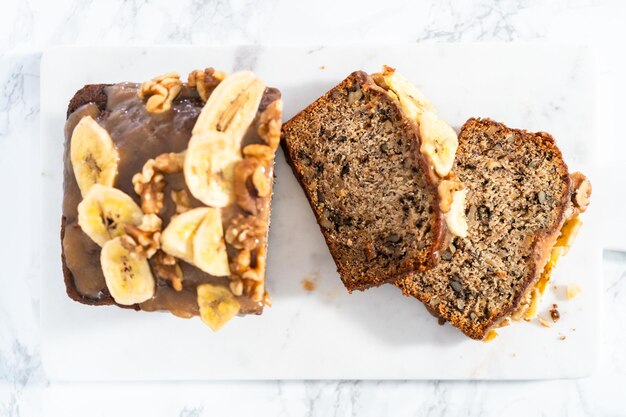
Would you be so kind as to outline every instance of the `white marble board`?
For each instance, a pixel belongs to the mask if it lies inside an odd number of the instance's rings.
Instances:
[[[548,291],[541,313],[553,302],[559,303],[563,318],[550,330],[535,323],[521,323],[502,330],[499,338],[489,344],[469,340],[450,325],[440,326],[417,301],[402,297],[398,289],[388,286],[348,295],[341,285],[330,256],[304,196],[280,154],[277,161],[267,283],[275,305],[260,316],[237,318],[218,333],[213,333],[197,319],[185,320],[161,313],[147,314],[110,307],[91,307],[75,303],[66,296],[61,273],[59,231],[61,200],[63,126],[67,104],[74,92],[86,83],[142,81],[173,69],[184,74],[193,69],[211,66],[226,70],[251,69],[283,92],[286,120],[354,70],[377,71],[383,63],[395,67],[413,81],[431,98],[445,119],[458,128],[469,116],[487,116],[515,127],[552,132],[572,170],[583,170],[594,182],[598,141],[594,129],[595,75],[593,60],[585,47],[560,45],[468,44],[388,45],[348,47],[85,47],[57,48],[44,53],[41,70],[42,210],[42,352],[44,369],[51,380],[200,380],[223,379],[536,379],[586,376],[596,367],[600,327],[601,255],[599,205],[593,205],[584,216],[585,224],[571,252],[562,260],[554,275],[555,288]],[[564,301],[563,285],[576,282],[583,287],[583,295],[572,301]],[[303,290],[301,279],[313,279],[318,287],[313,293]]]

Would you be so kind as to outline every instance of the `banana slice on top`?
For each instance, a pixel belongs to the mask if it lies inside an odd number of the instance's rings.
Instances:
[[[228,258],[225,244],[221,216],[219,209],[210,208],[197,230],[193,239],[193,263],[201,270],[214,276],[230,276],[230,270]]]
[[[117,237],[106,242],[102,248],[100,259],[105,281],[108,289],[115,302],[122,305],[131,305],[143,302],[153,297],[155,292],[155,280],[152,274],[148,261],[134,252],[128,249],[122,244],[122,237]]]
[[[458,146],[458,138],[455,131],[436,114],[436,109],[418,88],[392,68],[384,66],[382,76],[391,96],[398,100],[406,116],[416,122],[419,127],[421,144],[420,152],[428,158],[438,175],[443,178],[450,173]]]
[[[232,74],[220,83],[209,97],[194,126],[186,155],[183,169],[185,180],[192,195],[206,205],[214,207],[223,207],[233,202],[232,179],[235,164],[242,159],[241,142],[248,128],[254,120],[265,89],[265,84],[251,72],[243,71]]]
[[[215,208],[201,207],[183,213],[172,218],[170,222],[161,235],[161,250],[194,265],[205,272],[215,276],[230,276],[230,271],[225,242],[223,236],[223,229],[220,210]]]
[[[434,113],[430,111],[426,111],[419,117],[419,128],[421,143],[420,149],[421,153],[429,159],[438,175],[444,177],[449,174],[452,168],[458,146],[458,139],[455,131],[446,123]]]
[[[161,244],[161,249],[168,254],[193,264],[194,259],[193,244],[193,238],[200,225],[211,209],[207,207],[201,207],[193,209],[172,217],[168,225],[163,231],[160,238]]]
[[[265,85],[262,80],[249,71],[240,71],[230,75],[220,82],[211,94],[201,112],[192,131],[193,136],[200,135],[209,131],[223,132],[239,138],[240,141],[255,117],[265,89]]]
[[[130,196],[119,190],[114,188],[98,184],[94,184],[90,189],[87,194],[78,206],[78,223],[81,228],[93,241],[102,246],[108,241],[125,233],[125,224],[139,225],[142,223],[143,213],[141,209]]]
[[[234,167],[242,158],[239,143],[233,140],[232,136],[216,131],[210,131],[202,136],[190,141],[185,157],[183,169],[186,183],[193,196],[208,206],[217,207],[225,207],[233,201],[233,183]]]
[[[230,290],[224,287],[210,284],[202,284],[197,287],[197,300],[200,311],[201,319],[215,331],[218,330],[238,313],[240,309],[240,305]]]
[[[430,111],[435,112],[435,108],[420,90],[416,86],[401,75],[395,72],[395,69],[385,66],[382,75],[385,83],[388,87],[395,95],[399,101],[402,108],[407,116],[413,120],[418,120],[418,117],[425,111]]]
[[[108,132],[102,127],[90,116],[84,116],[76,126],[73,131],[70,143],[70,158],[75,177],[83,197],[87,194],[91,187],[96,184],[112,187],[117,176],[119,155]]]

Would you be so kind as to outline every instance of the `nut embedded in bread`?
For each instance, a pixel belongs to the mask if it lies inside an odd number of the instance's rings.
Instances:
[[[414,100],[413,87],[407,86],[404,79],[394,77],[393,69],[386,67],[383,73],[371,76],[360,70],[354,73],[283,125],[282,142],[286,156],[310,203],[335,262],[341,279],[348,290],[363,289],[391,281],[412,271],[430,268],[436,263],[447,236],[444,214],[440,207],[437,185],[442,179],[432,162],[420,148],[420,114],[432,111],[431,106]]]
[[[522,130],[511,129],[502,124],[486,119],[470,119],[464,125],[459,136],[459,146],[453,169],[468,190],[467,203],[469,232],[466,238],[455,237],[442,255],[442,261],[431,270],[406,276],[396,282],[404,294],[416,297],[438,316],[448,321],[473,339],[489,339],[493,337],[492,329],[513,319],[528,318],[534,315],[542,293],[546,288],[551,269],[572,241],[572,231],[578,223],[578,214],[586,209],[591,189],[588,181],[579,173],[570,175],[560,152],[551,136],[546,133],[532,133]]]
[[[270,302],[265,289],[265,265],[275,151],[279,141],[282,106],[279,90],[266,87],[260,79],[250,72],[244,71],[228,75],[207,68],[190,74],[191,83],[183,83],[177,73],[169,73],[140,84],[89,85],[78,91],[70,102],[65,131],[66,139],[63,212],[61,233],[63,269],[68,296],[81,303],[97,305],[113,304],[145,311],[168,311],[180,317],[199,316],[216,330],[236,314],[260,314]],[[254,165],[252,186],[240,189],[239,184],[246,184],[247,178],[239,178],[240,166]],[[251,153],[249,147],[262,148],[263,152]]]

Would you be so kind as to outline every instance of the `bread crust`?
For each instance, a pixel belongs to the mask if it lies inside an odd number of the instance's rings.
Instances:
[[[438,177],[433,174],[433,168],[419,150],[420,148],[419,130],[416,122],[408,119],[399,104],[388,95],[386,91],[377,85],[369,74],[362,71],[355,71],[339,84],[331,89],[297,114],[289,121],[283,125],[281,144],[285,157],[297,180],[303,189],[326,242],[330,249],[330,253],[337,267],[338,272],[349,293],[355,290],[365,290],[369,288],[392,282],[414,271],[425,270],[435,265],[440,260],[440,252],[447,246],[448,238],[448,232],[445,222],[444,216],[439,207],[439,198],[437,190],[438,182]],[[414,141],[412,152],[413,159],[417,160],[426,181],[429,193],[434,196],[433,213],[431,219],[433,238],[425,262],[420,262],[416,259],[408,259],[401,265],[406,272],[386,276],[357,285],[343,277],[350,276],[350,268],[342,265],[340,254],[332,250],[333,244],[330,234],[325,231],[321,224],[322,220],[312,197],[309,183],[302,173],[297,170],[289,144],[285,138],[285,132],[289,130],[290,122],[298,119],[305,118],[308,112],[331,101],[333,91],[358,83],[363,91],[368,91],[375,94],[389,105],[399,117],[405,129],[413,133]]]

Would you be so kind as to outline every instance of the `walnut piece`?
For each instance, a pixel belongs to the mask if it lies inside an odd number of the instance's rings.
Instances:
[[[259,123],[257,131],[259,135],[268,146],[274,151],[276,150],[279,144],[280,140],[281,126],[282,122],[281,122],[283,103],[281,99],[275,101],[268,105],[267,107],[260,116]]]
[[[463,185],[453,173],[445,179],[440,182],[438,186],[438,193],[440,201],[440,208],[443,213],[449,212],[453,201],[453,196],[455,192],[463,189],[465,187]]]
[[[171,197],[174,202],[176,206],[176,214],[180,214],[190,210],[191,208],[190,198],[188,192],[184,189],[179,190],[172,190]]]
[[[581,172],[576,172],[570,175],[570,179],[572,194],[572,201],[578,214],[579,213],[585,212],[590,201],[590,198],[592,191],[591,183],[589,181]]]
[[[160,248],[160,238],[162,223],[161,219],[155,214],[147,214],[143,216],[141,224],[137,226],[130,224],[125,224],[125,232],[133,241],[133,245],[130,245],[127,239],[123,240],[122,243],[126,249],[132,250],[141,256],[147,259],[151,258]]]
[[[271,184],[265,169],[264,165],[259,165],[255,170],[252,176],[252,182],[256,190],[257,194],[261,197],[268,197],[271,191]]]
[[[251,144],[244,147],[242,151],[244,156],[249,157],[253,157],[260,160],[264,164],[273,160],[274,156],[274,150],[267,145],[257,144]]]
[[[134,175],[132,179],[135,191],[141,198],[141,207],[145,214],[158,214],[163,207],[164,201],[164,197],[165,179],[164,174],[172,174],[182,171],[184,160],[184,153],[164,153],[153,159],[149,159],[144,165],[141,172]]]
[[[268,226],[265,221],[253,216],[245,216],[240,214],[232,220],[225,233],[225,241],[236,249],[243,249],[252,250],[258,247],[261,239],[264,235]]]
[[[251,157],[247,157],[236,164],[234,171],[233,184],[233,189],[238,206],[247,212],[254,215],[262,211],[265,201],[265,197],[269,197],[271,190],[271,181],[265,167],[259,159]]]
[[[183,288],[182,282],[183,280],[183,272],[176,258],[160,250],[156,252],[154,258],[156,275],[163,280],[169,281],[173,289],[180,292]]]
[[[251,260],[251,251],[247,249],[243,249],[236,254],[232,259],[230,263],[230,269],[233,274],[240,276],[250,268]]]
[[[260,282],[264,281],[264,277],[266,265],[266,250],[264,247],[260,247],[257,251],[256,257],[255,258],[254,267],[249,269],[242,274],[242,278]]]
[[[213,68],[207,68],[203,70],[195,70],[188,74],[188,87],[196,87],[199,95],[204,102],[206,102],[212,92],[217,86],[217,85],[226,78],[227,74],[221,71],[217,71]]]
[[[173,101],[180,92],[182,88],[182,82],[178,73],[172,72],[154,78],[149,81],[143,83],[138,91],[138,97],[143,100],[147,99],[146,104],[146,110],[151,113],[161,113],[171,109]]]

